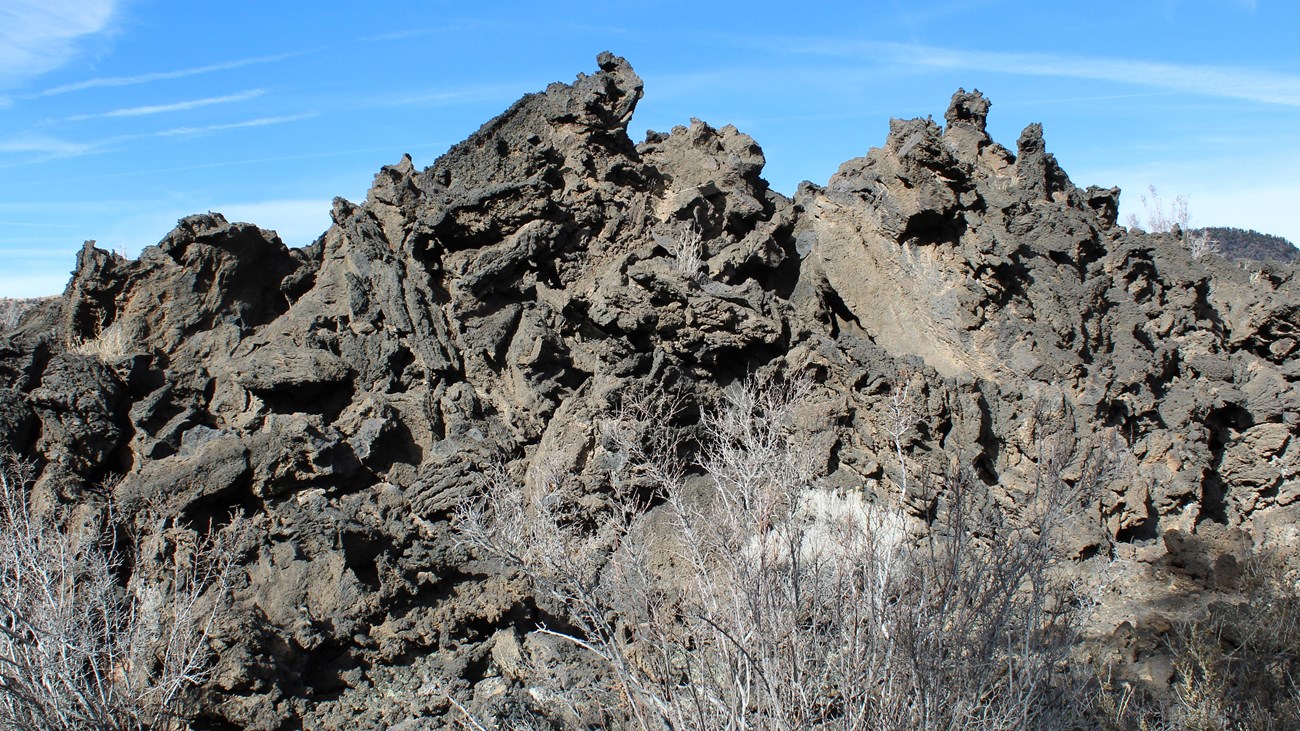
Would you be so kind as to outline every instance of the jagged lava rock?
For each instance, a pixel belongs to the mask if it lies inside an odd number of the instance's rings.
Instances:
[[[1090,455],[1106,452],[1119,467],[1069,536],[1080,569],[1119,558],[1131,578],[1113,619],[1138,619],[1151,588],[1170,572],[1212,585],[1215,553],[1241,552],[1241,537],[1286,546],[1299,509],[1294,268],[1193,259],[1176,236],[1132,233],[1117,225],[1118,189],[1076,188],[1046,148],[1040,126],[1027,126],[1014,153],[990,139],[984,125],[991,105],[979,92],[955,94],[943,127],[930,120],[892,120],[885,145],[843,165],[824,187],[804,183],[792,200],[767,187],[759,145],[732,127],[716,129],[698,120],[634,144],[626,132],[643,84],[624,59],[602,53],[598,72],[524,98],[422,172],[406,157],[379,172],[364,203],[335,199],[330,229],[308,248],[287,249],[273,233],[212,214],[187,217],[160,243],[130,261],[87,245],[63,299],[35,309],[0,344],[0,441],[40,461],[39,502],[103,500],[91,487],[118,473],[113,498],[129,520],[134,506],[157,505],[197,527],[239,510],[260,528],[218,639],[219,662],[201,711],[208,722],[252,729],[380,727],[444,711],[444,700],[420,691],[427,677],[474,684],[508,664],[510,641],[535,624],[538,610],[521,578],[469,557],[453,540],[448,511],[476,490],[476,475],[503,461],[516,474],[543,458],[601,490],[598,424],[629,394],[660,391],[698,409],[745,376],[812,374],[834,396],[815,444],[828,484],[865,490],[921,513],[920,495],[899,495],[883,395],[912,378],[919,424],[907,437],[922,475],[969,468],[1009,507],[1034,483],[1046,434],[1072,453],[1075,480]],[[1188,545],[1211,555],[1189,562]]]

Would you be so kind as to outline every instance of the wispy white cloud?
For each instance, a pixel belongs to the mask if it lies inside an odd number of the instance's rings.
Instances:
[[[245,101],[264,95],[266,90],[258,89],[236,94],[177,102],[168,104],[122,108],[100,113],[76,115],[64,118],[60,121],[71,122],[107,118],[132,117],[183,111],[207,106]]]
[[[426,29],[406,29],[385,33],[362,37],[358,41],[365,43],[388,42],[423,36],[431,35],[433,31]]]
[[[46,97],[95,88],[128,86],[189,77],[260,64],[271,63],[287,59],[302,54],[298,53],[285,53],[274,55],[248,58],[219,63],[176,70],[157,72],[128,76],[93,78],[44,90],[33,96]]]
[[[505,99],[514,99],[531,89],[524,83],[492,83],[475,86],[431,92],[412,92],[376,99],[372,105],[378,107],[433,107],[499,101]]]
[[[360,43],[384,43],[402,41],[410,39],[434,36],[442,36],[480,32],[489,27],[500,27],[500,24],[481,21],[464,21],[456,23],[431,27],[397,29],[387,32],[363,36],[356,40]]]
[[[118,0],[5,0],[0,6],[0,86],[13,86],[63,65],[77,55],[81,39],[107,30],[117,9]]]
[[[965,14],[1005,1],[1003,0],[955,0],[951,2],[932,2],[924,4],[897,0],[891,0],[893,15],[898,21],[910,39],[916,40],[918,32],[923,28],[942,22],[949,22],[952,16]],[[883,15],[882,20],[887,22],[889,15]]]
[[[43,229],[52,229],[75,230],[80,227],[70,224],[63,224],[42,222],[16,221],[0,220],[0,227],[32,228]]]
[[[922,45],[879,42],[849,42],[834,40],[781,40],[768,43],[788,52],[864,60],[883,61],[903,66],[1109,81],[1164,89],[1193,94],[1288,106],[1300,106],[1300,75],[1289,74],[1241,67],[1173,64],[1125,59],[1042,53],[969,51]]]
[[[93,144],[75,142],[47,135],[24,134],[6,139],[0,139],[0,154],[33,154],[58,157],[84,154],[93,148]]]
[[[1063,97],[1056,97],[1036,99],[1027,99],[1016,101],[998,103],[998,107],[1033,107],[1049,104],[1073,104],[1085,102],[1112,101],[1140,99],[1168,96],[1177,93],[1170,91],[1148,92],[1140,93]]]
[[[18,160],[0,165],[0,167],[14,167],[104,152],[122,143],[147,139],[197,136],[231,130],[272,126],[306,120],[318,115],[314,112],[295,115],[264,117],[236,122],[199,126],[178,127],[142,133],[120,135],[84,142],[77,142],[49,136],[23,135],[0,140],[0,154],[25,155]]]
[[[323,151],[301,154],[225,160],[214,162],[159,168],[125,169],[105,174],[46,179],[40,181],[45,185],[69,183],[83,183],[91,181],[113,180],[145,175],[155,175],[230,167],[254,166],[272,162],[282,162],[353,156],[371,153],[383,153],[392,163],[397,161],[391,146],[356,148]],[[446,141],[438,141],[405,146],[408,153],[418,150],[445,150],[453,143]],[[0,179],[0,189],[19,187],[19,182]],[[0,211],[6,210],[6,204],[0,202]],[[78,203],[79,208],[91,203]],[[21,204],[24,209],[29,205]]]
[[[221,131],[277,125],[310,119],[318,115],[314,112],[293,115],[265,117],[238,122],[218,124],[194,127],[180,127],[138,135],[121,136],[113,139],[115,141],[154,137],[192,136]]]

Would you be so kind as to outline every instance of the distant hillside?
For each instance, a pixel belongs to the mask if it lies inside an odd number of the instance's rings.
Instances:
[[[1288,240],[1282,237],[1239,228],[1225,227],[1206,227],[1205,231],[1218,242],[1220,250],[1225,258],[1236,259],[1291,261],[1300,260],[1300,250]]]
[[[16,327],[23,314],[46,298],[0,298],[0,332],[6,331]]]

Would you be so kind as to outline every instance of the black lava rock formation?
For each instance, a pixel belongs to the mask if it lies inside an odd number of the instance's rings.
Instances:
[[[700,406],[746,376],[809,375],[834,395],[817,455],[828,482],[900,501],[918,515],[927,509],[915,495],[899,495],[886,401],[894,386],[911,378],[918,425],[906,435],[919,473],[975,470],[994,498],[1013,503],[1039,470],[1045,430],[1082,456],[1104,451],[1117,467],[1069,537],[1081,572],[1099,561],[1122,566],[1108,619],[1139,624],[1171,576],[1188,586],[1214,587],[1217,570],[1250,546],[1292,547],[1300,501],[1299,298],[1291,265],[1192,258],[1177,234],[1144,235],[1117,225],[1118,189],[1077,188],[1046,150],[1041,126],[1029,125],[1011,151],[985,133],[989,101],[977,92],[955,94],[944,122],[893,119],[884,145],[844,164],[824,187],[805,183],[792,199],[768,189],[760,146],[730,125],[719,129],[699,121],[634,142],[626,131],[643,84],[624,59],[602,53],[597,72],[525,97],[422,171],[407,157],[379,171],[364,203],[335,199],[330,230],[305,249],[288,249],[273,232],[208,213],[187,218],[132,261],[86,244],[64,297],[40,304],[0,340],[0,442],[38,462],[34,504],[113,502],[124,521],[148,504],[197,527],[240,511],[256,526],[219,639],[217,671],[205,690],[204,716],[215,728],[379,728],[446,707],[419,689],[432,677],[473,684],[498,673],[500,634],[526,632],[538,620],[522,579],[469,558],[452,538],[448,513],[476,489],[476,476],[503,461],[514,472],[543,457],[598,484],[599,423],[625,395],[656,390]]]

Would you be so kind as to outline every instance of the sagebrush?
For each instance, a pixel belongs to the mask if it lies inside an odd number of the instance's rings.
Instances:
[[[117,547],[120,538],[99,518],[36,515],[29,505],[30,468],[15,458],[5,458],[0,473],[0,728],[37,731],[50,729],[112,731],[187,728],[179,715],[184,694],[207,679],[212,654],[207,640],[226,602],[227,584],[235,560],[234,543],[244,528],[240,519],[204,535],[165,523],[149,537],[137,537],[129,555]]]
[[[899,511],[897,498],[822,488],[793,421],[812,393],[809,386],[750,386],[729,390],[727,401],[703,418],[704,445],[693,465],[679,459],[682,443],[666,431],[673,409],[643,402],[626,409],[606,426],[605,449],[620,468],[610,472],[608,500],[599,518],[585,519],[573,511],[579,495],[568,477],[542,466],[522,487],[503,478],[489,481],[480,500],[465,504],[455,518],[463,540],[482,554],[519,569],[565,616],[573,628],[539,627],[537,634],[570,644],[602,669],[601,681],[574,686],[554,655],[535,663],[529,691],[534,711],[569,726],[651,729],[988,729],[1065,728],[1067,704],[1058,697],[1070,683],[1063,669],[1085,606],[1056,573],[1053,543],[1061,512],[1070,508],[1064,490],[1044,479],[1038,501],[1014,518],[987,501],[979,483],[960,471],[928,487],[936,509],[929,523]],[[477,717],[470,727],[487,728],[487,721]]]

